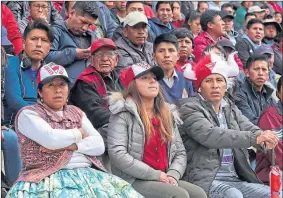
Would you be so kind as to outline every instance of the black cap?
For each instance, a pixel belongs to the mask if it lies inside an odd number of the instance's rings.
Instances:
[[[227,18],[234,19],[234,17],[230,12],[223,10],[220,12],[220,15],[222,19]]]
[[[236,50],[233,44],[230,40],[228,40],[224,39],[226,40],[221,40],[217,42],[217,44],[223,47],[228,47],[234,50]]]

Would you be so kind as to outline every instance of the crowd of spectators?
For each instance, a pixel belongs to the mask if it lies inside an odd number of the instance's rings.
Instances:
[[[7,193],[7,197],[29,196],[42,197],[112,197],[187,198],[223,197],[236,198],[270,198],[269,175],[273,150],[275,154],[275,161],[282,175],[282,149],[283,62],[282,1],[100,1],[2,1],[1,54],[1,143],[4,156],[3,193]],[[283,197],[281,185],[278,197]]]

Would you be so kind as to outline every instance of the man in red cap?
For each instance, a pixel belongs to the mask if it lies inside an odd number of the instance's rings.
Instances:
[[[70,101],[84,111],[94,127],[99,131],[104,139],[106,145],[107,129],[108,121],[109,123],[110,112],[108,108],[107,102],[105,98],[109,92],[122,91],[124,87],[120,79],[120,70],[114,69],[117,65],[118,60],[118,56],[116,51],[117,47],[111,39],[102,38],[93,42],[90,49],[91,53],[90,64],[79,76],[71,90],[70,97]]]

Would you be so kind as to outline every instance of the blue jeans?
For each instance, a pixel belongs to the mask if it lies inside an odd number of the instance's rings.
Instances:
[[[9,129],[8,131],[4,130],[2,130],[2,132],[4,135],[4,140],[2,140],[1,149],[2,151],[3,149],[4,160],[4,164],[5,174],[9,182],[14,183],[18,177],[22,167],[22,162],[20,156],[18,140],[16,133],[13,130]]]

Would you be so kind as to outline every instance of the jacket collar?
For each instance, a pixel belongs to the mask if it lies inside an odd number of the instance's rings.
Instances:
[[[173,28],[173,27],[170,22],[168,25],[166,25],[162,22],[161,21],[159,18],[155,17],[156,18],[151,18],[150,20],[157,24],[168,28],[172,30]]]
[[[248,78],[246,78],[243,84],[244,92],[245,90],[247,94],[252,94],[256,97],[258,97],[258,94],[256,89],[252,83]],[[264,84],[263,87],[262,92],[263,96],[264,94],[267,100],[271,97],[272,97],[273,89],[268,86]]]

